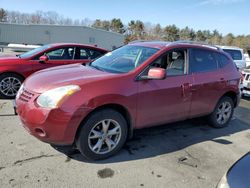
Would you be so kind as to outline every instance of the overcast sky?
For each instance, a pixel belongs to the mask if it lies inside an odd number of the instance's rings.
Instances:
[[[99,19],[104,19],[109,20],[113,18],[121,18],[121,19],[125,25],[131,20],[135,20],[137,19],[154,24],[160,23],[163,26],[174,24],[181,28],[188,26],[193,28],[196,30],[200,29],[202,30],[207,29],[212,30],[216,29],[221,33],[226,34],[230,32],[236,35],[243,34],[250,34],[250,0],[184,0],[180,1],[174,0],[107,0],[106,1],[102,0],[0,0],[0,8],[28,13],[36,12],[37,10],[48,11],[55,11],[66,18],[67,17],[74,19],[81,19],[88,18],[92,20]]]

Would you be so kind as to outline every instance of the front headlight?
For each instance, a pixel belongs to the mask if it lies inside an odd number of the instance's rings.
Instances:
[[[67,86],[60,87],[53,89],[49,90],[40,95],[37,99],[37,103],[40,107],[49,108],[58,108],[62,103],[65,99],[74,93],[82,89],[79,86],[75,85],[69,85]]]
[[[16,99],[18,99],[23,91],[23,84],[22,84],[19,89],[16,95]]]

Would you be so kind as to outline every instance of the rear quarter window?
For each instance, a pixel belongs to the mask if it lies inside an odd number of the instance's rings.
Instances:
[[[228,57],[227,57],[223,54],[214,52],[214,56],[215,58],[218,63],[219,67],[221,67],[221,68],[225,66],[229,63],[229,61]]]

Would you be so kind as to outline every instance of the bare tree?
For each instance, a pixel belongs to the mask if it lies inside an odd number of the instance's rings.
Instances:
[[[2,8],[0,8],[0,22],[6,22],[7,20],[7,12]]]

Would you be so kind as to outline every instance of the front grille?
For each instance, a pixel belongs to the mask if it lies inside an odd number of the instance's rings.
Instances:
[[[33,98],[35,94],[31,92],[24,88],[23,89],[23,90],[20,95],[19,99],[25,102],[28,102]]]

